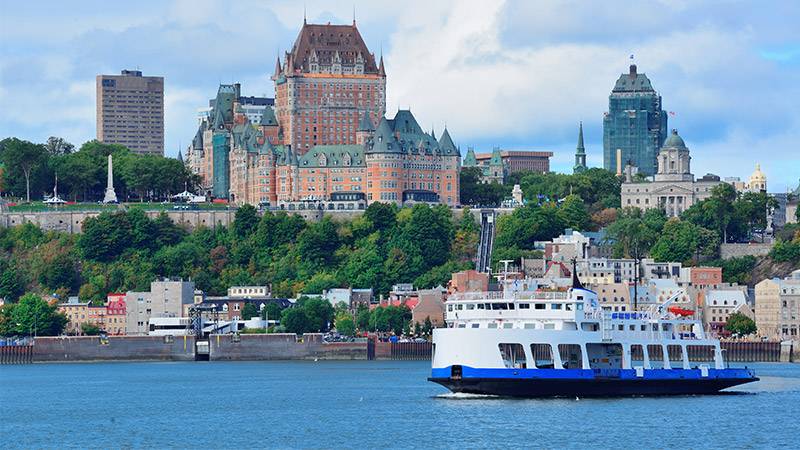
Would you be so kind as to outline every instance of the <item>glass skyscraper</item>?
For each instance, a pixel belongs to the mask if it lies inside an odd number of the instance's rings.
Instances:
[[[609,97],[609,109],[604,118],[604,168],[616,173],[620,171],[629,163],[638,168],[639,173],[649,176],[657,172],[657,155],[667,135],[667,114],[662,109],[662,99],[654,89],[645,74],[638,74],[636,65],[631,65],[629,73],[620,76]],[[618,150],[622,151],[618,168]]]

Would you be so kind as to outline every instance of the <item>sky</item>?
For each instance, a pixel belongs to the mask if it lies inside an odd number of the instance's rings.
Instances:
[[[369,48],[377,55],[383,54],[387,73],[387,115],[409,107],[424,128],[434,128],[438,135],[446,125],[463,154],[470,145],[478,152],[489,152],[494,147],[553,151],[552,170],[571,173],[579,123],[583,121],[589,166],[602,166],[602,121],[611,88],[621,73],[627,72],[631,56],[663,98],[664,109],[671,112],[669,128],[677,128],[692,153],[692,170],[698,177],[707,173],[747,179],[758,162],[768,178],[769,192],[784,192],[799,185],[800,169],[800,1],[705,1],[675,0],[605,1],[419,0],[393,1],[139,0],[135,2],[0,0],[0,138],[11,136],[40,142],[57,135],[77,145],[95,137],[95,76],[132,68],[165,78],[165,154],[172,157],[188,145],[197,128],[197,109],[207,105],[220,83],[241,82],[244,95],[273,95],[271,76],[277,55],[291,48],[306,15],[310,23],[351,23],[354,17]]]

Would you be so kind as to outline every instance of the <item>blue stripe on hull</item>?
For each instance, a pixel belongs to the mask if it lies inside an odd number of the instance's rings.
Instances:
[[[702,379],[747,379],[755,376],[752,370],[743,368],[713,369],[708,369],[708,377],[703,377],[700,369],[645,369],[642,377],[637,377],[635,369],[521,369],[499,368],[474,368],[467,366],[462,366],[462,379],[476,378],[485,379],[552,379],[575,380],[587,380],[613,378],[634,380],[638,379],[657,380]],[[451,374],[451,366],[443,368],[432,368],[431,378],[449,378]]]

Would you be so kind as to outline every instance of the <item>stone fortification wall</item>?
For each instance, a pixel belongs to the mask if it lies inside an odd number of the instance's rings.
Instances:
[[[764,256],[768,254],[774,244],[770,243],[754,243],[732,244],[720,244],[720,257],[723,259],[727,259],[735,257],[749,256]]]
[[[47,231],[58,231],[70,233],[81,233],[84,221],[90,217],[96,217],[101,211],[49,211],[45,212],[20,213],[12,212],[0,213],[0,227],[10,227],[26,223],[32,223]],[[165,211],[168,217],[175,223],[181,225],[190,230],[202,226],[213,228],[219,225],[226,226],[234,220],[235,210],[198,210],[194,211]],[[150,218],[157,218],[161,211],[145,211]]]
[[[36,337],[33,349],[33,362],[64,362],[110,360],[151,360],[194,361],[194,336],[176,336],[171,339],[161,336],[109,336],[105,342],[96,336],[86,336],[76,337]]]
[[[210,361],[239,360],[298,360],[319,359],[342,360],[367,360],[367,342],[341,343],[324,343],[321,334],[308,334],[299,336],[294,334],[254,334],[236,336],[230,335],[211,335],[209,342],[209,357]]]
[[[101,211],[47,211],[43,212],[0,212],[0,227],[10,227],[27,223],[32,223],[47,231],[58,231],[70,233],[81,233],[84,221],[90,217],[96,217]],[[165,211],[168,217],[175,223],[181,225],[190,231],[200,226],[214,228],[218,225],[227,226],[234,220],[236,209],[228,210],[199,210],[179,211],[173,210]],[[316,221],[327,215],[335,220],[351,220],[364,213],[359,210],[335,210],[331,211],[307,210],[286,211],[285,212],[302,216],[305,220]],[[470,209],[476,221],[480,224],[481,216],[480,209]],[[461,219],[464,209],[453,209],[454,218]],[[497,215],[510,214],[514,209],[496,209]],[[150,218],[156,218],[162,211],[145,211]]]

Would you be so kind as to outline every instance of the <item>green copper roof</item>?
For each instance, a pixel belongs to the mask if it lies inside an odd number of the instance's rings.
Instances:
[[[438,143],[440,148],[441,153],[444,155],[457,155],[459,152],[452,140],[448,131],[446,126]]]
[[[369,153],[400,153],[402,149],[397,143],[393,133],[392,128],[386,118],[382,118],[378,125],[372,140],[372,144]]]
[[[631,92],[655,92],[648,77],[644,74],[638,74],[636,65],[631,65],[628,74],[622,74],[617,81],[612,92],[616,93]]]
[[[686,148],[684,141],[678,134],[677,129],[673,129],[671,134],[666,140],[663,147],[667,148]]]
[[[582,126],[582,122],[580,122],[579,126],[579,130],[578,143],[576,148],[577,152],[576,153],[580,155],[586,154],[585,153],[584,140]]]
[[[368,113],[364,113],[359,123],[359,125],[357,131],[368,131],[370,132],[375,130],[375,128],[370,118]]]
[[[269,106],[267,106],[264,111],[261,118],[260,125],[265,126],[277,126],[278,124],[273,108]]]
[[[500,149],[499,147],[495,147],[493,150],[491,158],[489,164],[491,166],[502,166],[503,164]]]
[[[304,155],[299,160],[299,167],[361,167],[365,166],[364,151],[364,147],[360,145],[318,145],[313,147]]]
[[[466,167],[473,167],[477,166],[477,161],[475,153],[473,148],[469,147],[466,155],[464,159],[463,166]]]

